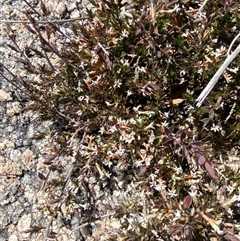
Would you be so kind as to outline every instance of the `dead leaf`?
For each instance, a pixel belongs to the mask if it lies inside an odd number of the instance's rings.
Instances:
[[[177,98],[179,99],[175,99],[172,101],[173,105],[177,105],[183,102],[184,100],[185,99]]]

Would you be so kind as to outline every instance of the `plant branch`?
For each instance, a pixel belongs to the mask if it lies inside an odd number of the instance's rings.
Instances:
[[[40,21],[36,21],[37,24],[46,24],[51,23],[60,24],[64,23],[71,22],[79,20],[84,20],[89,18],[87,17],[80,17],[76,18],[67,19],[59,20],[50,20]],[[33,23],[29,21],[19,20],[0,20],[0,23],[4,23],[21,24],[31,24]]]
[[[227,57],[222,65],[215,74],[212,78],[208,84],[199,96],[196,101],[197,101],[197,107],[200,107],[205,99],[216,84],[218,81],[223,72],[225,71],[228,66],[235,58],[240,52],[240,43],[238,46],[232,54]]]

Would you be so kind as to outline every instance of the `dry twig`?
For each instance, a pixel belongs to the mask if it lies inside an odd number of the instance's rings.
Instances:
[[[86,17],[80,17],[76,18],[67,19],[57,20],[50,20],[40,21],[36,21],[36,23],[41,24],[46,24],[50,23],[55,24],[61,24],[69,22],[71,22],[79,20],[85,20],[89,18]],[[30,21],[16,20],[0,20],[0,23],[4,23],[17,24],[31,24],[31,22]]]
[[[215,74],[212,78],[208,84],[199,96],[196,101],[197,101],[197,107],[200,107],[205,99],[216,84],[218,81],[223,72],[225,71],[228,66],[236,57],[240,52],[240,43],[238,46],[232,54],[227,57],[222,65]],[[235,40],[237,38],[234,38],[234,42]],[[230,48],[232,45],[231,43]]]

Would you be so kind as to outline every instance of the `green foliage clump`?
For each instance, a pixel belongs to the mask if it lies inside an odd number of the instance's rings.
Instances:
[[[212,163],[220,156],[226,157],[230,152],[239,148],[239,85],[239,55],[220,80],[218,86],[214,89],[202,108],[194,108],[195,100],[224,60],[227,49],[236,32],[240,30],[239,4],[222,2],[209,1],[202,12],[198,13],[198,5],[190,1],[183,1],[155,4],[144,0],[127,2],[102,0],[98,1],[91,0],[93,7],[87,10],[87,19],[69,23],[64,28],[58,24],[50,23],[42,27],[28,14],[31,25],[27,27],[32,34],[38,37],[38,45],[26,46],[25,52],[29,50],[29,54],[18,58],[24,64],[24,68],[32,78],[20,79],[19,83],[23,85],[31,103],[28,107],[39,112],[43,120],[51,120],[62,127],[57,138],[65,152],[73,152],[67,140],[72,137],[80,137],[88,147],[78,152],[79,157],[78,168],[88,168],[100,178],[104,176],[110,179],[116,187],[118,181],[111,179],[112,175],[128,184],[124,179],[128,174],[133,178],[129,181],[136,191],[121,190],[125,200],[112,207],[122,226],[122,231],[116,236],[126,240],[212,240],[216,237],[220,240],[233,240],[239,228],[234,226],[239,220],[239,214],[230,214],[232,206],[239,198],[239,177],[231,168]],[[234,184],[234,191],[223,190]],[[233,223],[232,233],[226,223]]]

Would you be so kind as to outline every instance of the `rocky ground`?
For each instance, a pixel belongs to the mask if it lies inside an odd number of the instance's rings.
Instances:
[[[44,188],[46,177],[54,179],[57,174],[49,171],[48,167],[44,164],[49,156],[54,156],[56,152],[56,145],[47,134],[52,126],[50,121],[42,122],[38,120],[38,115],[26,109],[28,103],[21,95],[21,90],[15,87],[16,81],[12,75],[1,66],[0,87],[0,202],[0,240],[18,241],[29,240],[106,240],[109,233],[105,231],[107,226],[111,223],[112,231],[116,228],[118,224],[115,220],[111,219],[112,214],[104,211],[100,203],[104,202],[104,198],[108,199],[109,192],[101,193],[98,181],[93,178],[90,180],[85,180],[95,192],[95,196],[91,198],[85,190],[79,188],[73,183],[67,179],[68,175],[72,172],[73,164],[75,161],[75,156],[62,156],[55,162],[62,167],[62,176],[66,177],[65,189],[61,191],[62,196],[67,197],[69,190],[76,194],[81,193],[79,203],[80,206],[84,206],[86,211],[92,211],[92,208],[85,208],[90,205],[89,200],[93,198],[95,205],[98,205],[98,210],[102,208],[102,214],[98,220],[94,220],[90,223],[81,221],[80,214],[74,215],[69,215],[68,207],[61,207],[62,214],[53,214],[53,210],[49,210],[48,200],[50,195],[54,196],[53,192],[59,192],[59,190],[55,190],[50,187]],[[55,19],[74,18],[81,17],[83,10],[88,3],[80,1],[64,1],[52,0],[50,1],[44,1],[51,12],[51,16]],[[24,11],[29,9],[25,1],[18,0],[12,1],[3,1],[0,12],[1,20],[26,20]],[[12,59],[13,51],[6,45],[10,43],[7,37],[7,29],[5,23],[1,22],[1,35],[0,50],[1,62],[16,74],[22,74],[18,63]],[[11,27],[18,32],[18,40],[23,46],[26,41],[32,41],[22,23],[10,23]],[[40,1],[27,1],[38,9]],[[77,144],[80,140],[75,140]],[[56,205],[61,205],[59,201]]]

